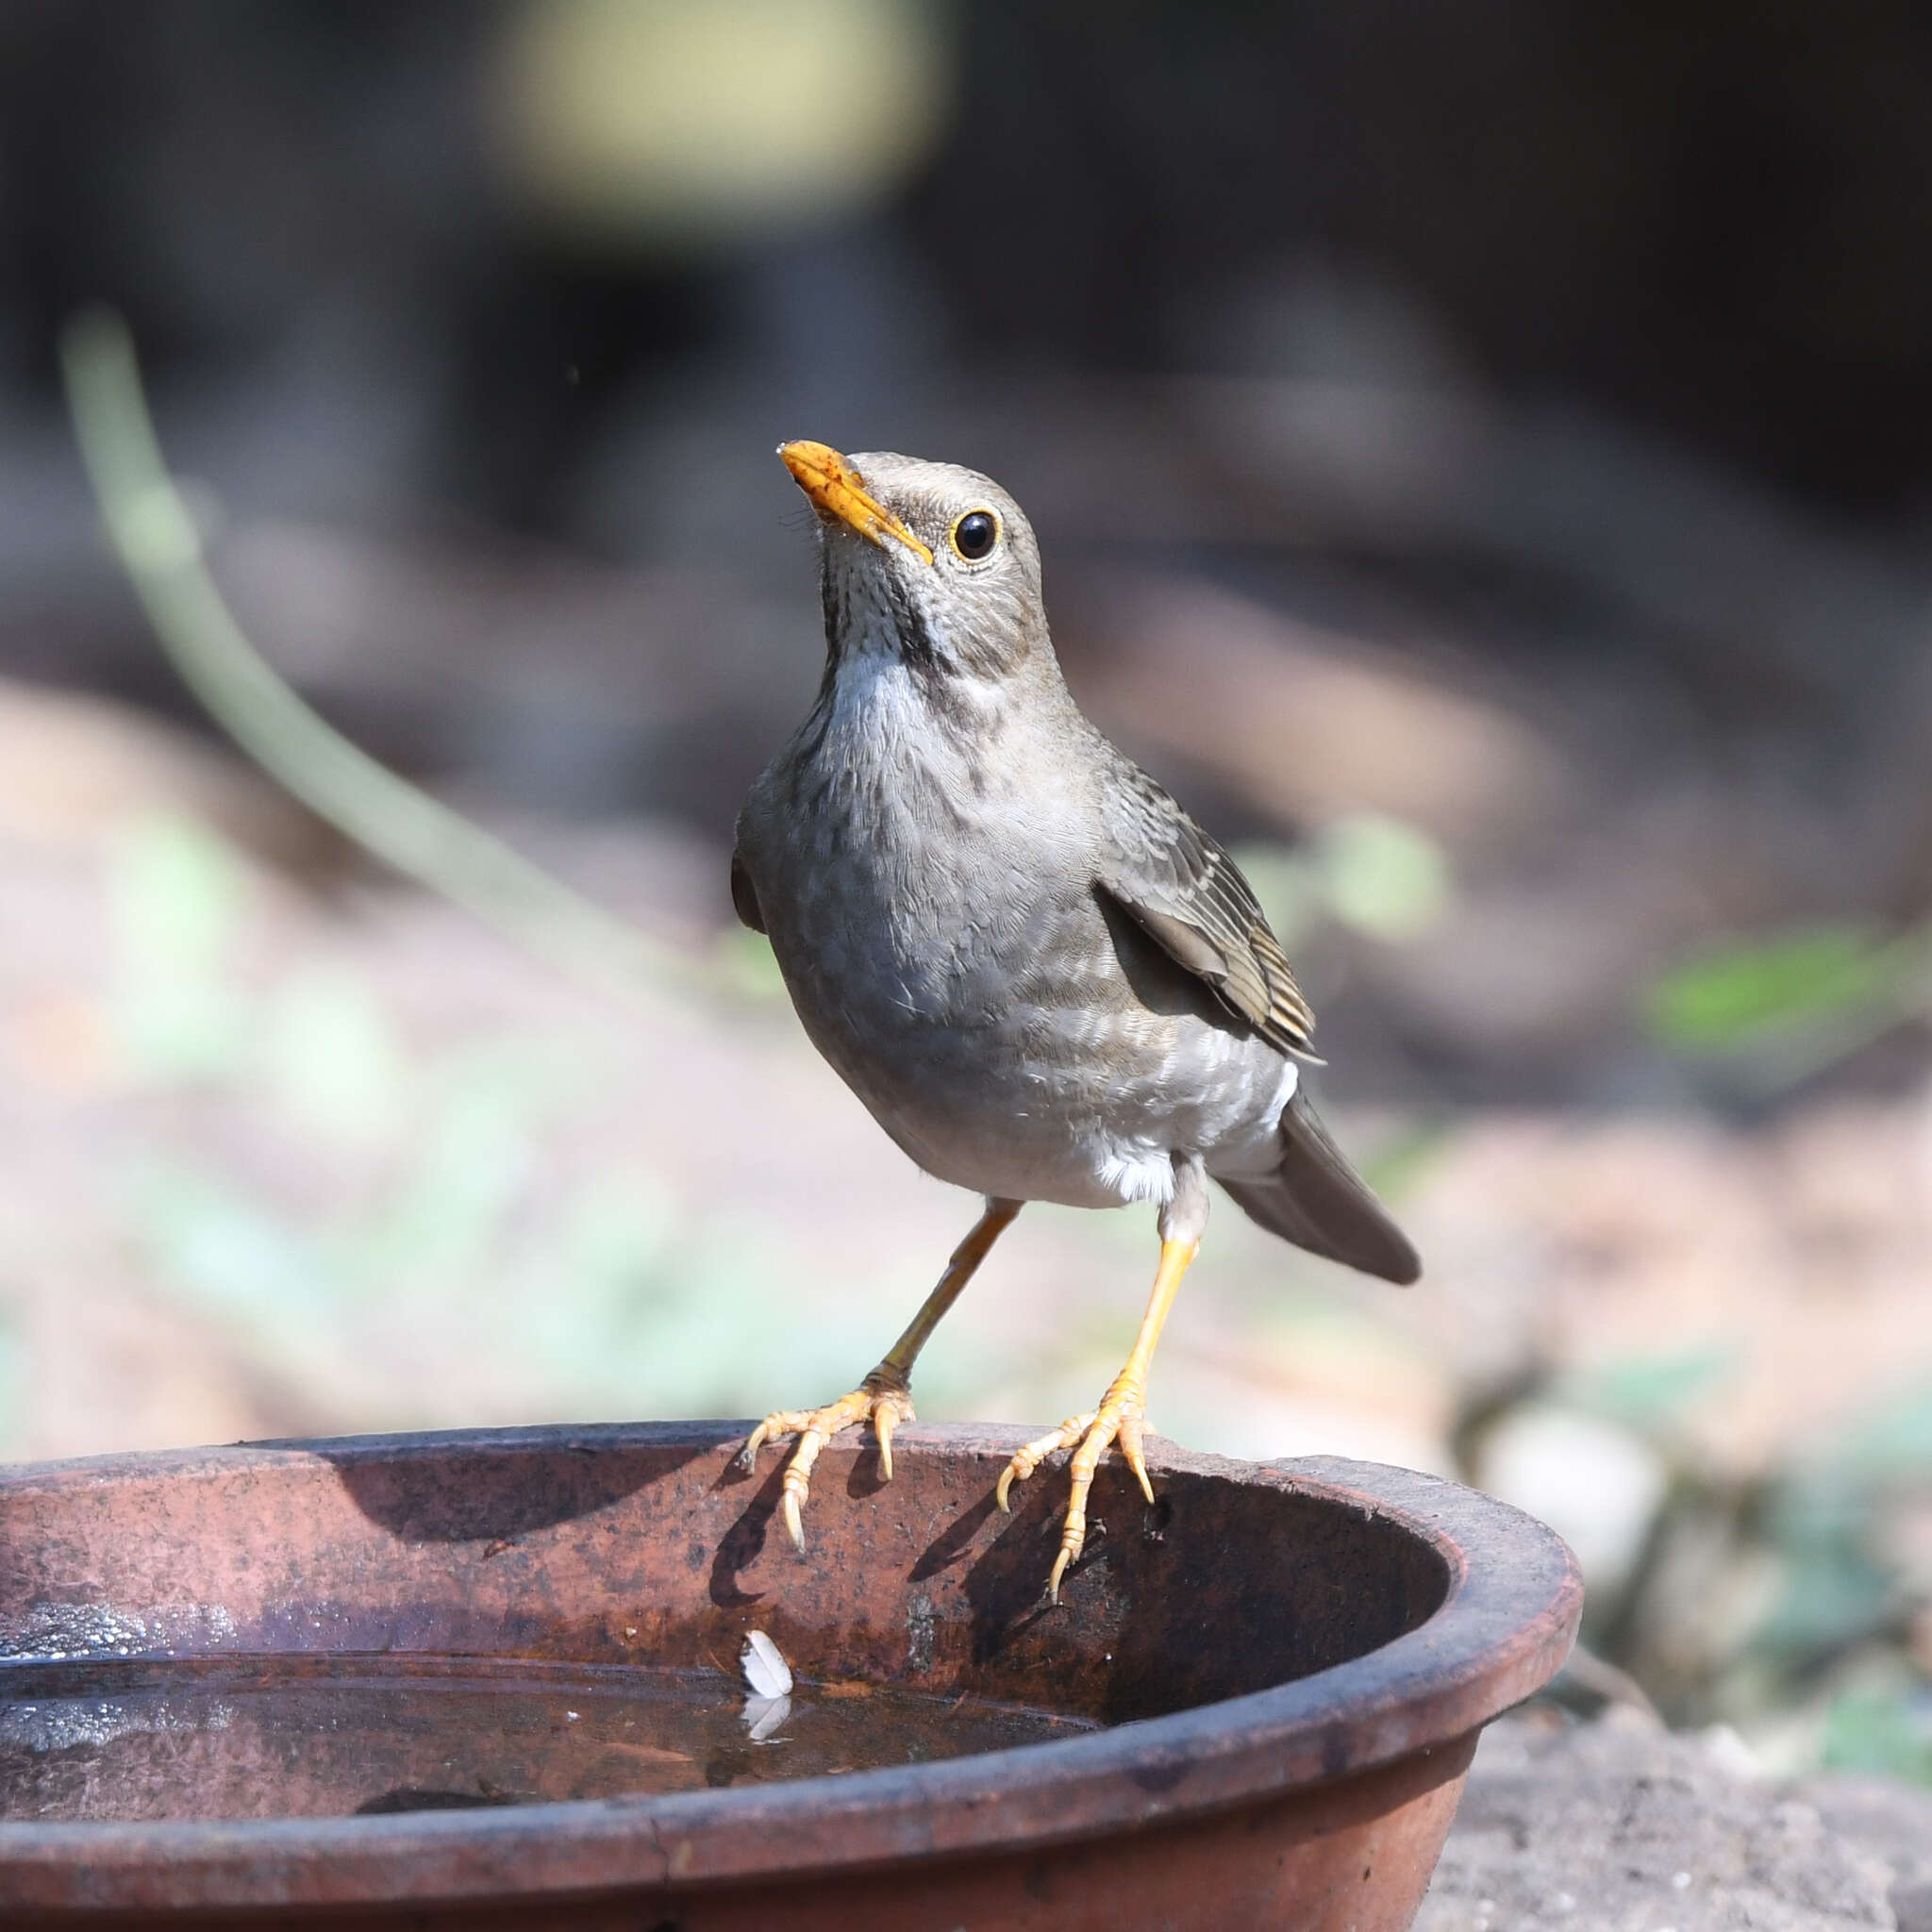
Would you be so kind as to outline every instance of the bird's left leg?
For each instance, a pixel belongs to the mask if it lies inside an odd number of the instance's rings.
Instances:
[[[1010,1509],[1010,1485],[1030,1476],[1044,1457],[1058,1449],[1076,1447],[1070,1467],[1072,1484],[1060,1545],[1048,1583],[1049,1599],[1056,1604],[1060,1581],[1085,1546],[1088,1495],[1100,1457],[1116,1441],[1150,1505],[1155,1499],[1142,1451],[1146,1378],[1155,1350],[1182,1278],[1198,1253],[1209,1208],[1206,1172],[1196,1157],[1175,1157],[1175,1192],[1160,1215],[1161,1256],[1156,1280],[1132,1353],[1095,1410],[1075,1417],[1015,1453],[998,1480],[996,1494],[1001,1509]]]
[[[903,1334],[858,1390],[816,1410],[779,1411],[767,1415],[752,1433],[739,1456],[743,1468],[754,1467],[759,1447],[778,1435],[796,1434],[799,1439],[784,1472],[781,1507],[787,1532],[795,1548],[803,1551],[802,1508],[808,1495],[810,1474],[823,1445],[842,1429],[871,1420],[877,1435],[881,1475],[889,1481],[892,1476],[891,1438],[898,1422],[916,1419],[909,1391],[909,1374],[916,1357],[997,1240],[1024,1206],[1020,1201],[989,1197],[982,1216],[954,1252],[941,1277]]]

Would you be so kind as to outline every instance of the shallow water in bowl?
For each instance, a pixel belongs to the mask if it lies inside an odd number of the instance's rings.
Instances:
[[[749,1700],[737,1680],[716,1672],[548,1666],[535,1662],[289,1657],[219,1661],[14,1666],[0,1671],[0,1820],[128,1822],[362,1815],[673,1792],[894,1766],[1067,1738],[1094,1728],[1091,1721],[1012,1705],[864,1684],[797,1684],[785,1709]]]

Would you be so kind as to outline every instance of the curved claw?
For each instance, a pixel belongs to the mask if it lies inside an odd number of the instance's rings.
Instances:
[[[1012,1482],[1029,1476],[1044,1457],[1058,1448],[1074,1448],[1069,1470],[1070,1491],[1060,1544],[1047,1585],[1049,1601],[1058,1606],[1060,1584],[1084,1551],[1087,1530],[1087,1504],[1096,1467],[1109,1446],[1117,1447],[1135,1475],[1149,1504],[1156,1501],[1144,1457],[1141,1406],[1142,1398],[1141,1384],[1124,1374],[1108,1391],[1098,1410],[1068,1421],[1058,1431],[1029,1443],[1014,1454],[999,1479],[995,1497],[1006,1509]]]
[[[1141,1420],[1130,1414],[1123,1417],[1115,1445],[1135,1474],[1147,1503],[1152,1507],[1156,1500],[1144,1457]]]
[[[1052,1568],[1048,1585],[1048,1597],[1051,1604],[1058,1607],[1059,1585],[1074,1553],[1063,1547],[1058,1554]]]
[[[784,1473],[780,1515],[793,1548],[803,1553],[802,1508],[808,1498],[810,1474],[823,1447],[843,1429],[872,1419],[878,1433],[882,1475],[891,1477],[891,1432],[900,1421],[913,1419],[914,1411],[904,1385],[874,1377],[857,1391],[820,1409],[771,1412],[755,1427],[736,1459],[742,1468],[753,1469],[759,1449],[781,1435],[796,1434],[797,1441]]]
[[[1088,1431],[1072,1462],[1070,1493],[1059,1549],[1050,1575],[1048,1587],[1049,1603],[1058,1606],[1059,1585],[1069,1566],[1082,1555],[1086,1539],[1086,1505],[1101,1447],[1105,1417]]]
[[[999,1507],[1006,1513],[1011,1512],[1010,1492],[1013,1482],[1029,1478],[1046,1456],[1077,1443],[1097,1418],[1090,1412],[1068,1420],[1058,1428],[1029,1442],[1014,1453],[998,1479],[995,1493]]]
[[[810,1474],[824,1439],[815,1427],[807,1427],[784,1473],[781,1502],[782,1516],[789,1539],[796,1551],[803,1553],[802,1507],[808,1497]]]

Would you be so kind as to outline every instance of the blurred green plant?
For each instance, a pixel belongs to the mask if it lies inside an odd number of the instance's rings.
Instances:
[[[551,1153],[598,1104],[602,1088],[588,1042],[500,1039],[425,1057],[408,1052],[369,988],[341,973],[302,965],[255,997],[229,987],[219,1053],[145,1063],[142,1075],[163,1088],[219,1080],[298,1172],[327,1171],[346,1148],[371,1157],[374,1189],[330,1186],[323,1207],[287,1199],[269,1178],[244,1182],[147,1140],[125,1158],[117,1197],[132,1241],[165,1291],[216,1320],[258,1359],[304,1388],[354,1384],[353,1354],[378,1307],[386,1324],[425,1334],[448,1322],[490,1333],[490,1350],[577,1412],[715,1412],[741,1406],[747,1323],[780,1332],[780,1302],[797,1270],[752,1227],[681,1214],[668,1188],[639,1160],[567,1179]]]
[[[406,1052],[387,1013],[367,984],[351,971],[322,965],[303,965],[272,991],[261,1015],[258,1075],[278,1112],[323,1142],[346,1149],[377,1145],[391,1126],[408,1074]]]
[[[214,833],[190,820],[158,815],[132,822],[115,839],[108,859],[108,898],[115,963],[110,1009],[120,1047],[138,1074],[160,1081],[210,1077],[232,1070],[242,1039],[242,994],[228,977],[243,896],[242,874],[233,853]]]
[[[1735,1348],[1711,1346],[1688,1350],[1632,1354],[1558,1377],[1551,1387],[1551,1399],[1615,1422],[1651,1438],[1667,1435],[1678,1426],[1692,1406],[1734,1367],[1740,1352]]]
[[[93,308],[63,331],[60,351],[71,415],[106,529],[164,650],[184,682],[238,745],[297,798],[375,858],[454,902],[538,956],[604,986],[632,992],[647,982],[714,991],[711,974],[629,926],[367,755],[323,720],[272,668],[242,634],[208,569],[195,519],[162,460],[126,325],[111,311]]]
[[[637,1159],[578,1178],[553,1154],[604,1101],[607,1060],[589,1037],[497,1037],[413,1051],[371,983],[341,966],[302,958],[270,969],[250,952],[256,886],[250,861],[206,824],[158,816],[125,826],[105,868],[114,1029],[124,1077],[161,1098],[213,1090],[236,1107],[275,1156],[253,1180],[192,1159],[164,1133],[141,1129],[123,1158],[115,1199],[130,1238],[165,1291],[216,1322],[258,1361],[304,1389],[350,1382],[375,1310],[401,1330],[449,1322],[489,1328],[492,1354],[534,1367],[570,1407],[607,1406],[614,1412],[714,1412],[741,1406],[747,1321],[778,1323],[788,1260],[752,1228],[682,1217],[669,1188]],[[325,1178],[320,1191],[277,1186],[283,1173]],[[0,1400],[8,1357],[0,1345]]]
[[[1675,1055],[1747,1068],[1757,1084],[1773,1089],[1809,1076],[1932,1007],[1932,925],[1893,935],[1869,924],[1812,924],[1705,952],[1662,974],[1645,993],[1644,1012],[1652,1036]]]
[[[150,1147],[138,1150],[125,1161],[118,1188],[119,1206],[137,1248],[165,1289],[199,1311],[216,1318],[257,1357],[283,1373],[298,1372],[303,1384],[344,1368],[333,1307],[334,1288],[321,1245],[285,1219],[277,1208],[244,1188]]]
[[[1291,850],[1274,843],[1249,841],[1232,853],[1247,875],[1282,942],[1292,949],[1329,923],[1387,943],[1406,943],[1424,934],[1447,911],[1455,893],[1453,870],[1446,853],[1424,830],[1386,814],[1365,812],[1341,816],[1318,828],[1303,846]]]
[[[1844,1691],[1833,1699],[1825,1715],[1822,1757],[1825,1767],[1886,1775],[1932,1786],[1932,1687],[1922,1681],[1890,1690],[1862,1690]]]
[[[1585,1629],[1603,1659],[1633,1674],[1674,1724],[1732,1724],[1781,1772],[1798,1773],[1826,1762],[1932,1782],[1932,1691],[1924,1664],[1923,1630],[1932,1614],[1932,1566],[1913,1555],[1932,1516],[1932,1381],[1908,1383],[1857,1424],[1792,1441],[1769,1475],[1745,1481],[1715,1473],[1691,1423],[1698,1406],[1721,1390],[1740,1351],[1722,1344],[1628,1355],[1556,1376],[1534,1375],[1473,1402],[1456,1434],[1467,1472],[1477,1467],[1482,1432],[1527,1405],[1548,1403],[1599,1416],[1630,1432],[1652,1449],[1667,1477],[1637,1561],[1613,1596],[1593,1595]]]
[[[1362,813],[1341,817],[1322,828],[1313,841],[1311,858],[1331,916],[1352,930],[1391,943],[1405,943],[1423,935],[1443,915],[1453,895],[1453,878],[1447,855],[1432,838],[1414,825],[1383,814]]]
[[[1756,1640],[1766,1651],[1800,1671],[1822,1653],[1845,1651],[1864,1640],[1896,1632],[1905,1612],[1897,1566],[1882,1544],[1880,1531],[1903,1502],[1932,1491],[1932,1382],[1908,1388],[1877,1408],[1857,1427],[1796,1455],[1766,1501],[1765,1526],[1787,1567],[1784,1591]]]

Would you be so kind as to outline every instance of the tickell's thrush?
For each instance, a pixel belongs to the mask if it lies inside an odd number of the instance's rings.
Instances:
[[[1153,1500],[1141,1447],[1146,1374],[1162,1325],[1207,1224],[1210,1176],[1258,1224],[1307,1250],[1402,1284],[1419,1274],[1418,1256],[1326,1134],[1298,1086],[1298,1058],[1308,1057],[1313,1018],[1250,886],[1219,844],[1084,717],[1065,685],[1047,631],[1035,535],[1011,496],[971,470],[879,452],[847,458],[821,443],[791,442],[778,453],[819,515],[827,662],[814,708],[753,787],[739,818],[730,885],[740,918],[769,937],[805,1030],[893,1140],[926,1172],[984,1195],[987,1207],[911,1324],[858,1390],[820,1409],[770,1414],[744,1445],[747,1465],[769,1438],[796,1433],[781,1503],[795,1545],[812,1466],[825,1440],[870,1419],[888,1477],[894,1424],[914,1415],[908,1378],[917,1354],[1002,1231],[1029,1199],[1102,1208],[1144,1200],[1158,1206],[1159,1268],[1134,1350],[1097,1407],[1018,1452],[998,1481],[999,1503],[1054,1450],[1072,1447],[1072,1489],[1050,1594],[1083,1549],[1089,1485],[1101,1454],[1116,1444]]]

